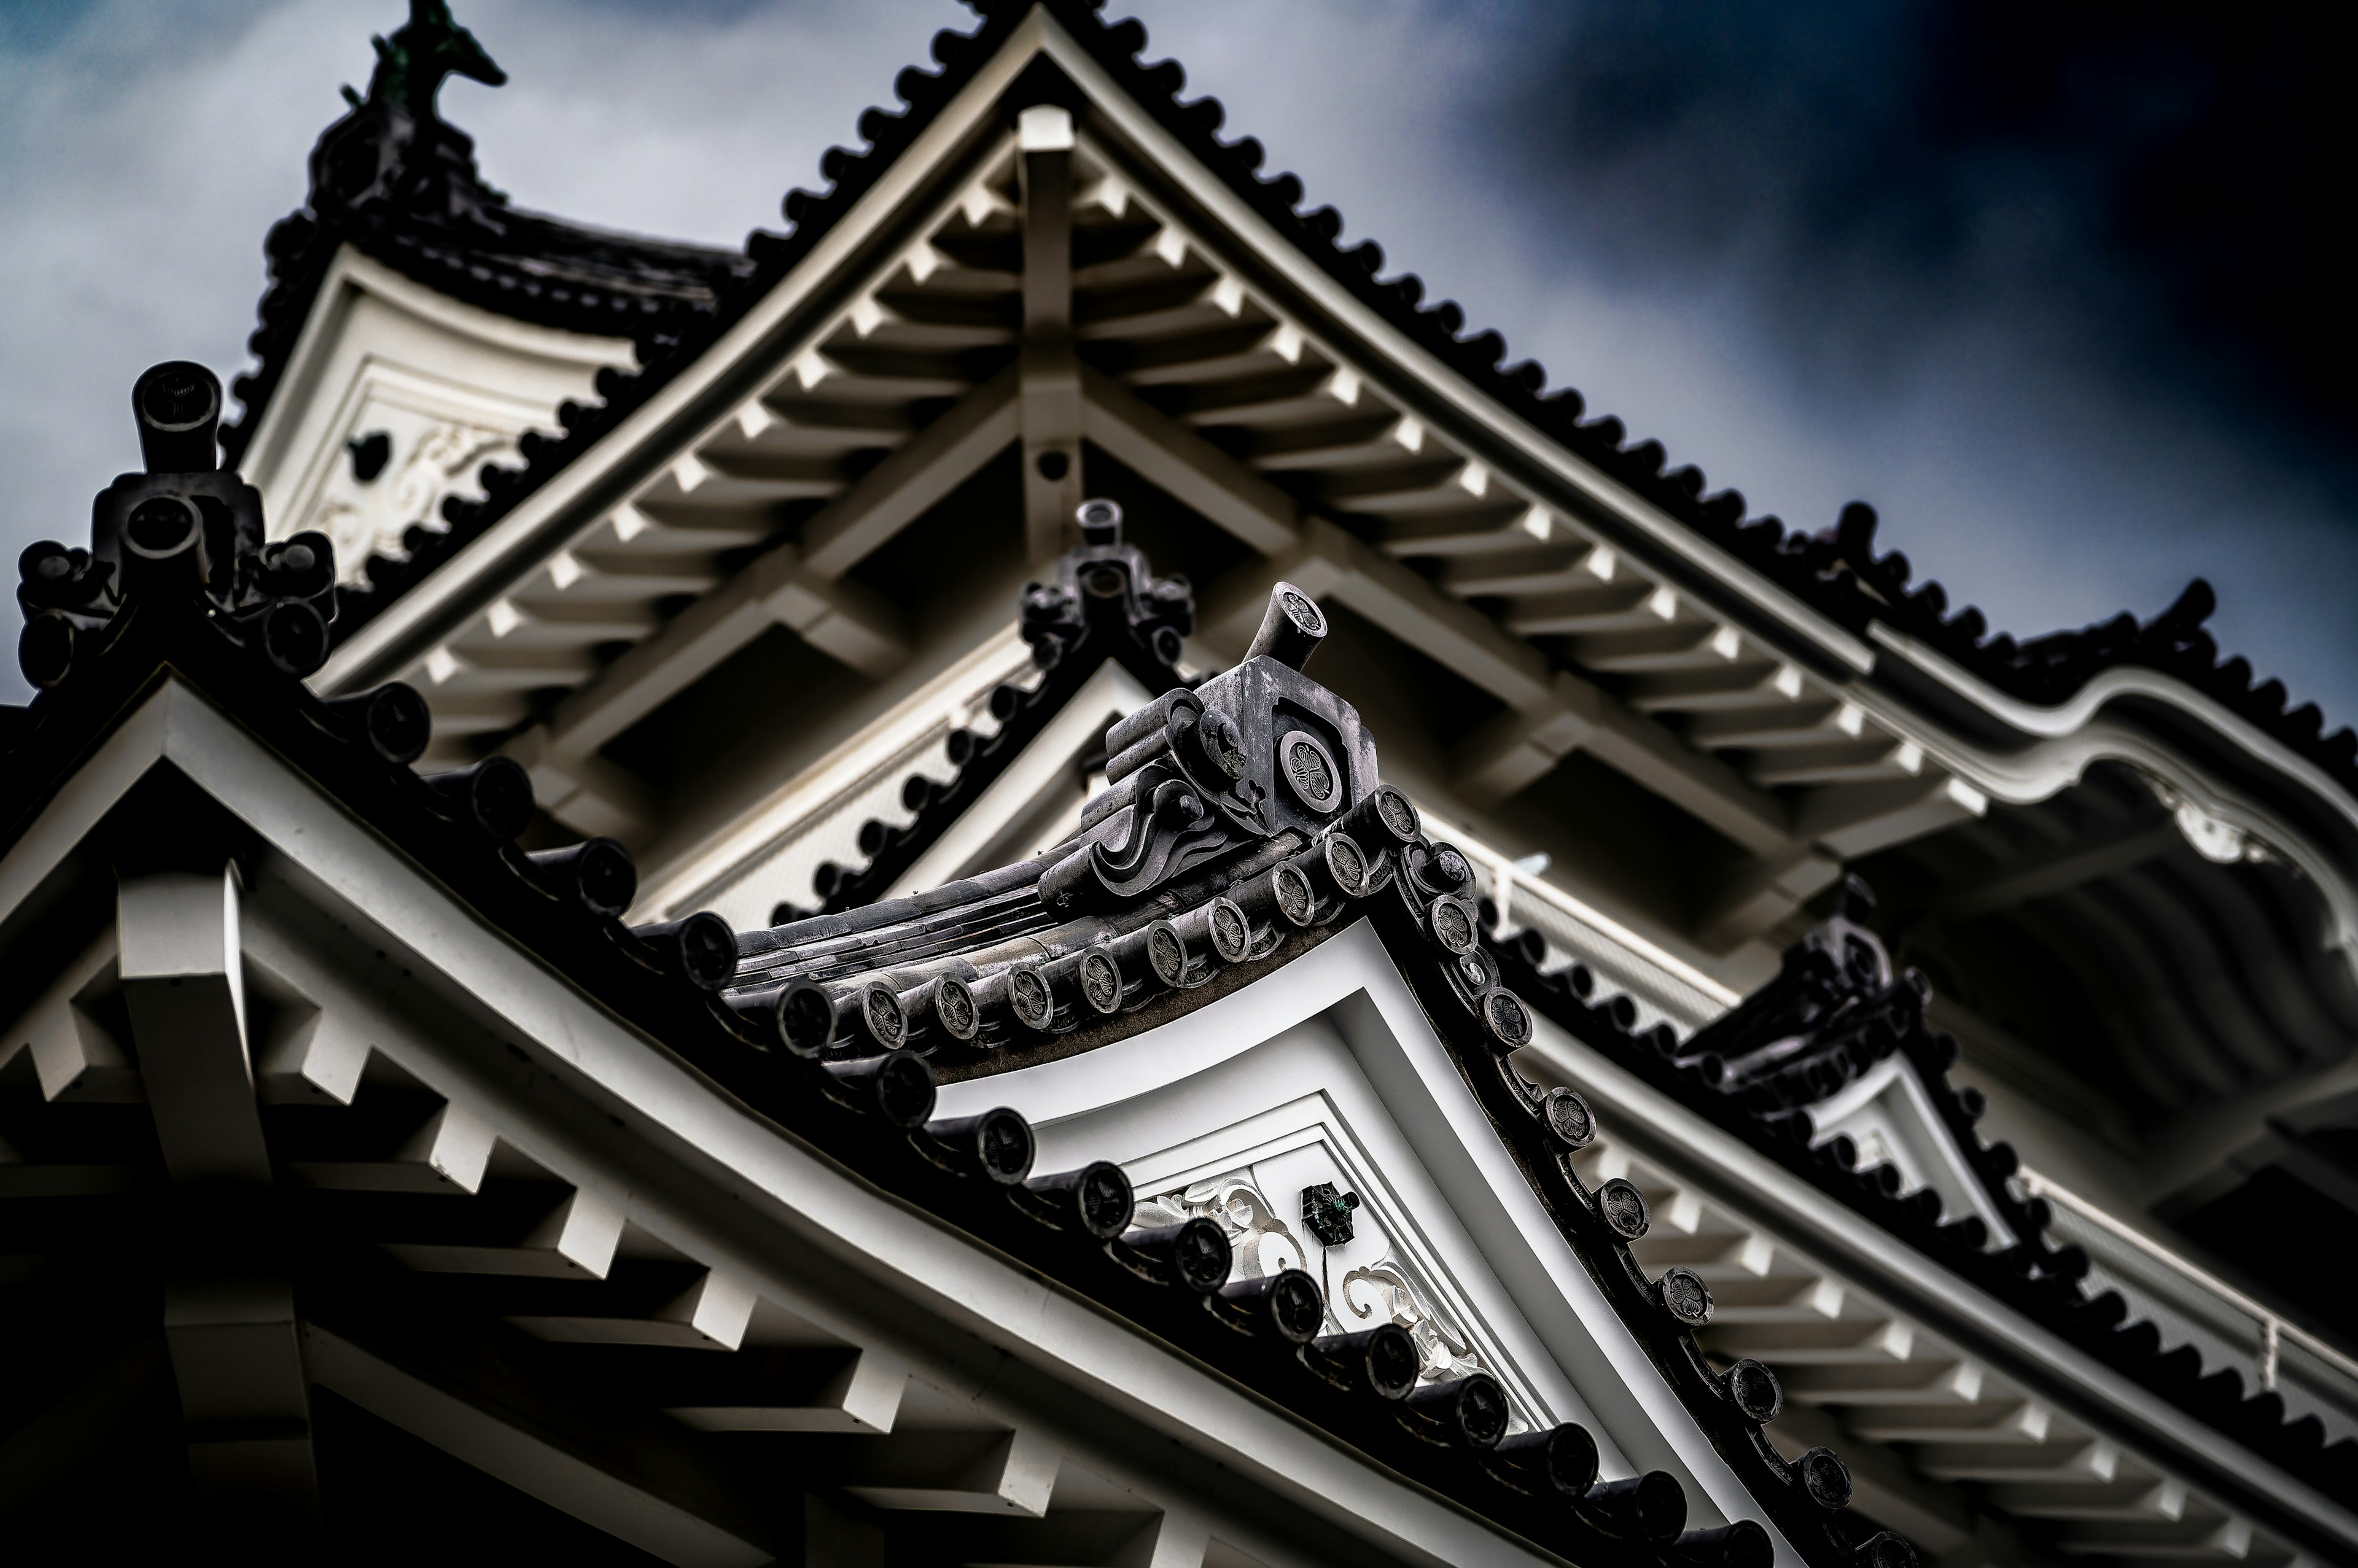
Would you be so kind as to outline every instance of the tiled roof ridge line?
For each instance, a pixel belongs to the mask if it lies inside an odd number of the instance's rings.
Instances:
[[[1500,938],[1485,932],[1486,947],[1539,1011],[1583,1042],[1966,1280],[2173,1404],[2331,1497],[2358,1491],[2358,1441],[2331,1443],[2316,1416],[2288,1418],[2282,1395],[2268,1390],[2246,1396],[2242,1373],[2231,1368],[2203,1376],[2200,1353],[2190,1343],[2163,1353],[2158,1326],[2148,1320],[2128,1321],[2128,1303],[2116,1289],[2087,1298],[2079,1286],[2092,1262],[2083,1248],[2048,1240],[2053,1208],[2044,1198],[2017,1199],[2006,1186],[2020,1158],[2006,1141],[1983,1142],[1974,1129],[1985,1106],[1978,1090],[1952,1084],[1947,1072],[1959,1057],[1953,1037],[1926,1026],[1910,1029],[1889,1047],[1907,1054],[1964,1161],[2020,1238],[2013,1248],[1985,1250],[1986,1232],[1975,1216],[1942,1223],[1939,1198],[1929,1187],[1902,1195],[1898,1168],[1887,1163],[1855,1170],[1856,1152],[1841,1137],[1812,1150],[1805,1108],[1755,1108],[1741,1093],[1721,1089],[1665,1025],[1633,1033],[1634,1014],[1620,997],[1592,1008],[1581,993],[1584,966],[1541,971],[1543,945],[1531,930]]]
[[[517,442],[521,465],[488,462],[477,472],[481,497],[447,496],[442,503],[443,529],[414,527],[404,536],[405,559],[373,556],[366,564],[367,589],[344,590],[349,602],[340,636],[349,637],[390,601],[491,526],[551,475],[588,449],[703,352],[814,247],[838,219],[865,193],[1012,29],[1012,24],[986,22],[969,34],[942,28],[931,41],[936,71],[907,66],[893,79],[901,110],[871,107],[858,117],[857,131],[870,144],[863,153],[831,146],[819,159],[819,174],[830,183],[822,194],[792,188],[781,200],[787,232],[752,231],[745,244],[752,265],[723,291],[712,309],[683,323],[676,335],[642,342],[639,370],[601,367],[593,377],[594,404],[565,400],[556,412],[559,433],[527,431]]]
[[[2063,700],[2107,667],[2136,663],[2184,681],[2317,762],[2345,789],[2358,795],[2358,730],[2324,735],[2322,714],[2312,703],[2288,709],[2281,681],[2255,681],[2248,660],[2223,658],[2198,623],[2210,613],[2211,589],[2198,579],[2176,605],[2141,626],[2131,616],[2025,640],[1988,635],[1985,619],[1971,606],[1948,613],[1946,591],[1933,581],[1908,589],[1905,557],[1871,557],[1872,509],[1854,503],[1824,534],[1790,533],[1773,514],[1749,518],[1739,491],[1711,492],[1699,467],[1670,468],[1662,443],[1650,438],[1628,445],[1625,423],[1610,414],[1585,420],[1585,402],[1574,388],[1548,389],[1545,370],[1531,359],[1504,366],[1508,344],[1496,329],[1466,333],[1464,308],[1449,299],[1424,306],[1422,280],[1412,273],[1379,280],[1384,254],[1373,239],[1341,248],[1342,216],[1330,205],[1303,211],[1304,185],[1294,174],[1259,175],[1265,153],[1256,137],[1217,140],[1226,110],[1209,95],[1181,103],[1185,74],[1175,59],[1141,65],[1147,32],[1134,17],[1109,26],[1096,15],[1101,0],[968,0],[981,19],[975,33],[939,32],[932,47],[938,71],[905,68],[893,83],[903,109],[864,111],[857,125],[868,150],[831,147],[819,163],[827,191],[790,190],[782,204],[791,232],[750,234],[747,252],[757,263],[710,315],[649,353],[640,373],[600,372],[597,408],[562,407],[563,438],[526,437],[524,467],[485,466],[480,502],[454,496],[443,503],[448,532],[416,530],[408,561],[371,560],[371,589],[345,618],[348,633],[605,433],[773,283],[913,140],[914,133],[1034,3],[1045,6],[1136,100],[1266,219],[1357,297],[1541,431],[1855,633],[1878,618],[1944,652],[2002,691],[2041,706]]]
[[[1154,576],[1142,551],[1122,544],[1122,508],[1109,500],[1091,499],[1076,510],[1085,542],[1060,557],[1050,583],[1028,582],[1019,596],[1018,626],[1041,677],[1027,687],[1001,681],[989,695],[986,707],[999,728],[986,739],[961,728],[946,741],[953,773],[946,781],[915,770],[904,778],[899,798],[913,819],[897,826],[871,816],[860,827],[857,845],[867,860],[857,868],[823,861],[813,876],[822,913],[835,913],[876,903],[1004,773],[1105,663],[1116,664],[1152,694],[1186,685],[1176,665],[1195,622],[1191,583],[1178,576]],[[783,925],[805,912],[784,901],[773,912],[772,925]],[[1085,592],[1082,579],[1111,573],[1123,579],[1119,587],[1102,581]]]
[[[1379,279],[1384,253],[1371,238],[1345,250],[1337,242],[1345,221],[1332,205],[1303,211],[1303,183],[1291,172],[1260,178],[1263,152],[1257,138],[1218,141],[1225,108],[1210,95],[1181,103],[1184,70],[1174,59],[1141,68],[1146,29],[1132,18],[1115,26],[1076,29],[1076,36],[1150,113],[1334,278],[1428,350],[1545,434],[1856,634],[1877,618],[1945,653],[2002,691],[2043,707],[2065,701],[2104,669],[2136,663],[2182,680],[2318,763],[2344,788],[2358,795],[2358,731],[2346,727],[2325,736],[2321,711],[2312,703],[2288,709],[2281,681],[2255,681],[2247,659],[2223,658],[2201,623],[2216,609],[2213,589],[2200,578],[2168,609],[2141,625],[2127,612],[2076,631],[2061,630],[2020,641],[1989,632],[1985,616],[1973,605],[1949,612],[1947,590],[1931,579],[1909,589],[1907,557],[1872,554],[1876,512],[1861,502],[1848,504],[1834,525],[1817,535],[1790,531],[1773,514],[1749,518],[1739,491],[1711,492],[1698,466],[1668,469],[1664,446],[1650,438],[1625,446],[1626,426],[1611,414],[1583,421],[1585,401],[1573,387],[1548,391],[1545,369],[1528,358],[1506,366],[1507,343],[1496,329],[1466,333],[1464,309],[1452,300],[1423,306],[1423,281],[1412,272]],[[1034,0],[968,0],[988,15]],[[1075,0],[1037,0],[1063,16],[1075,9]]]
[[[1443,1416],[1297,1355],[1277,1313],[1191,1281],[1184,1237],[1098,1227],[1065,1186],[1017,1185],[958,1152],[970,1129],[929,1120],[935,1078],[921,1055],[900,1046],[897,1001],[884,1049],[830,1051],[844,1015],[827,1016],[818,1049],[797,1047],[793,987],[752,997],[722,996],[740,962],[734,934],[709,914],[633,930],[621,923],[636,879],[626,851],[606,839],[527,856],[514,841],[533,818],[530,779],[503,756],[426,779],[411,770],[429,726],[416,693],[399,683],[328,702],[308,692],[300,671],[203,613],[201,589],[152,573],[44,689],[5,741],[18,763],[0,784],[0,821],[12,839],[142,694],[174,674],[436,880],[460,903],[771,1124],[991,1248],[1046,1275],[1401,1474],[1553,1551],[1602,1564],[1755,1563],[1768,1539],[1754,1526],[1683,1532],[1684,1496],[1671,1476],[1596,1484],[1593,1469],[1575,1486],[1551,1479],[1554,1449],[1514,1449],[1511,1463],[1457,1435]],[[1759,1436],[1751,1411],[1775,1393],[1725,1384],[1704,1364],[1689,1326],[1709,1305],[1700,1281],[1675,1270],[1650,1286],[1626,1247],[1644,1218],[1610,1183],[1594,1197],[1595,1218],[1567,1227],[1576,1250],[1612,1249],[1609,1263],[1584,1257],[1708,1433],[1815,1568],[1869,1560],[1882,1568],[1913,1562],[1903,1541],[1855,1529],[1839,1513],[1849,1494],[1848,1472],[1824,1449],[1789,1465]],[[1425,1006],[1462,1065],[1486,1051],[1501,1058],[1530,1039],[1530,1015],[1480,956],[1465,858],[1417,838],[1341,884],[1310,881],[1294,861],[1264,873],[1268,912],[1285,904],[1275,885],[1290,869],[1318,906],[1286,917],[1305,925],[1379,899]],[[1560,1092],[1527,1101],[1523,1119],[1569,1145],[1591,1121]],[[1391,791],[1353,815],[1414,834],[1413,808]],[[883,1030],[887,1014],[867,987],[854,993],[851,1027]],[[331,553],[306,568],[333,579]],[[1590,1202],[1565,1170],[1552,1179]],[[1347,864],[1329,839],[1329,875]],[[1272,948],[1239,959],[1268,964]]]

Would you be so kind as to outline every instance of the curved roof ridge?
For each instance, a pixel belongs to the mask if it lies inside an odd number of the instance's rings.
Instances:
[[[1974,1130],[1987,1107],[1981,1091],[1949,1078],[1961,1054],[1955,1039],[1929,1022],[1930,986],[1913,970],[1894,979],[1881,940],[1844,914],[1787,951],[1779,976],[1683,1044],[1666,1024],[1640,1031],[1625,997],[1590,1002],[1591,980],[1579,963],[1545,970],[1545,944],[1533,930],[1496,935],[1485,923],[1484,944],[1519,994],[1567,1032],[1974,1285],[2330,1497],[2358,1491],[2358,1440],[2333,1440],[2315,1415],[2292,1416],[2277,1391],[2249,1390],[2234,1368],[2203,1374],[2200,1351],[2187,1343],[2165,1350],[2158,1324],[2134,1314],[2121,1291],[2082,1292],[2093,1260],[2082,1247],[2049,1238],[2053,1206],[2042,1196],[2017,1196],[2007,1184],[2021,1162],[2009,1142],[1984,1141]],[[1940,1195],[1929,1185],[1908,1193],[1896,1163],[1863,1165],[1846,1137],[1813,1145],[1808,1108],[1829,1098],[1878,1059],[1902,1054],[1932,1099],[1938,1124],[2017,1239],[1997,1249],[1979,1216],[1944,1217]],[[1749,1072],[1723,1054],[1747,1014],[1789,1010],[1812,983],[1827,988],[1783,1056]],[[1831,932],[1836,943],[1863,942],[1877,956],[1883,985],[1809,971]]]
[[[1260,174],[1267,153],[1255,136],[1219,140],[1227,112],[1211,95],[1182,102],[1186,72],[1175,59],[1143,64],[1148,32],[1135,17],[1109,25],[1097,15],[1102,0],[968,0],[981,18],[973,33],[941,30],[932,42],[936,70],[907,67],[893,81],[900,109],[871,107],[858,118],[865,150],[831,146],[818,162],[826,190],[790,189],[781,204],[790,230],[748,235],[749,265],[715,306],[647,348],[640,372],[600,371],[597,406],[563,406],[560,436],[526,435],[522,468],[489,464],[481,470],[482,498],[446,500],[447,531],[413,530],[408,560],[372,559],[371,586],[339,623],[340,637],[473,538],[644,401],[800,260],[1036,4],[1045,7],[1134,99],[1306,255],[1389,321],[1519,416],[1666,514],[1855,633],[1878,618],[1948,654],[2000,690],[2042,706],[2066,698],[2104,669],[2134,662],[2185,681],[2317,762],[2343,788],[2358,795],[2358,732],[2345,727],[2328,736],[2316,704],[2290,705],[2282,681],[2256,678],[2248,659],[2223,656],[2202,626],[2216,600],[2199,579],[2172,607],[2142,624],[2126,612],[2101,623],[2021,639],[1992,632],[1977,607],[1949,608],[1947,591],[1934,580],[1912,584],[1905,555],[1874,553],[1875,511],[1854,502],[1831,528],[1806,534],[1772,514],[1752,515],[1739,490],[1713,490],[1698,465],[1673,465],[1660,440],[1632,438],[1619,416],[1592,414],[1577,389],[1549,386],[1546,369],[1531,358],[1509,362],[1509,343],[1497,329],[1468,330],[1465,308],[1451,298],[1426,304],[1424,281],[1413,272],[1381,277],[1385,254],[1372,238],[1341,246],[1344,218],[1333,205],[1308,206],[1304,182],[1294,173]]]

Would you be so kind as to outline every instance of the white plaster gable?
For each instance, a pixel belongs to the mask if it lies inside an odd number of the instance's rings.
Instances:
[[[592,337],[527,324],[448,297],[346,246],[330,266],[285,373],[241,467],[262,493],[274,538],[313,528],[330,535],[343,581],[362,581],[370,556],[406,557],[401,535],[414,524],[439,530],[445,497],[479,494],[475,478],[486,461],[519,461],[516,441],[527,428],[555,428],[557,407],[567,399],[591,401],[594,375],[601,366],[631,367],[634,352],[627,341]],[[349,454],[349,443],[380,431],[389,438],[389,460],[371,481],[360,481]]]
[[[989,702],[993,687],[1037,678],[1028,651],[1011,628],[863,730],[746,816],[706,853],[642,893],[639,907],[648,918],[712,908],[741,930],[768,925],[770,909],[780,900],[806,905],[813,899],[812,875],[822,861],[860,865],[859,830],[871,817],[894,825],[910,819],[900,792],[913,774],[943,781],[955,774],[943,746],[951,730],[964,729],[990,739]],[[896,898],[1021,860],[1071,835],[1088,794],[1077,763],[1099,746],[1109,723],[1153,698],[1127,669],[1108,659],[889,891]]]
[[[1681,1478],[1701,1516],[1760,1519],[1760,1512],[1606,1300],[1506,1151],[1371,925],[1361,922],[1241,990],[1154,1030],[1064,1060],[944,1087],[939,1115],[968,1115],[1004,1103],[1033,1120],[1043,1169],[1087,1156],[1117,1159],[1151,1202],[1208,1182],[1215,1200],[1224,1181],[1242,1172],[1255,1193],[1247,1211],[1287,1220],[1298,1247],[1299,1182],[1328,1170],[1350,1182],[1381,1237],[1364,1250],[1401,1260],[1401,1277],[1427,1293],[1416,1308],[1437,1315],[1505,1386],[1526,1418],[1582,1422],[1596,1438],[1606,1476],[1663,1468]],[[1346,1276],[1364,1262],[1357,1238],[1335,1261]],[[1371,1312],[1394,1306],[1372,1288],[1364,1295]]]
[[[1944,1221],[1954,1221],[1969,1214],[1979,1216],[1988,1227],[1991,1246],[2004,1249],[2017,1239],[1985,1189],[1967,1165],[1952,1135],[1942,1127],[1931,1098],[1909,1061],[1896,1052],[1866,1071],[1837,1094],[1809,1108],[1814,1148],[1841,1136],[1849,1136],[1858,1152],[1857,1169],[1867,1169],[1887,1161],[1900,1172],[1903,1194],[1931,1187],[1941,1196]]]
[[[1141,1199],[1136,1223],[1154,1227],[1205,1214],[1223,1225],[1236,1250],[1238,1278],[1263,1278],[1287,1268],[1300,1268],[1315,1277],[1327,1305],[1327,1334],[1354,1333],[1390,1320],[1409,1330],[1422,1357],[1422,1381],[1431,1383],[1485,1370],[1499,1379],[1513,1409],[1512,1431],[1534,1430],[1580,1417],[1563,1412],[1563,1391],[1536,1383],[1457,1280],[1452,1260],[1436,1252],[1403,1200],[1327,1093],[1319,1090],[1126,1166]],[[1305,1223],[1303,1195],[1325,1184],[1357,1199],[1349,1239],[1330,1247]]]

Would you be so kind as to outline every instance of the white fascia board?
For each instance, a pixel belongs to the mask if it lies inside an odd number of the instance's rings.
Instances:
[[[2240,1477],[2320,1530],[2358,1547],[2358,1510],[2299,1480],[1961,1278],[1583,1044],[1544,1017],[1537,1017],[1531,1064],[1589,1097],[1598,1113],[1693,1174],[1727,1206],[1785,1232],[1920,1322],[2024,1375],[2064,1403],[2075,1404],[2166,1454],[2187,1455],[2220,1474]]]
[[[1882,697],[1855,686],[1850,696],[1892,729],[1912,736],[1931,759],[1990,797],[2016,806],[2043,801],[2079,783],[2090,767],[2104,762],[2122,762],[2162,784],[2201,816],[2263,845],[2297,868],[2324,897],[2331,919],[2327,941],[2358,968],[2358,888],[2349,859],[2243,791],[2223,784],[2175,745],[2102,710],[2115,699],[2141,697],[2162,702],[2200,719],[2234,744],[2302,787],[2341,828],[2358,840],[2358,800],[2309,761],[2208,697],[2167,676],[2130,665],[2102,672],[2068,702],[2045,708],[2007,697],[1919,642],[1876,623],[1875,636],[2033,739],[2017,750],[1998,751],[1963,741],[1918,716],[1899,717]]]
[[[1336,1096],[1357,1137],[1381,1155],[1389,1147],[1388,1178],[1408,1190],[1410,1207],[1435,1235],[1461,1227],[1478,1262],[1466,1273],[1495,1275],[1520,1316],[1599,1420],[1600,1446],[1619,1452],[1626,1466],[1666,1468],[1725,1519],[1756,1518],[1778,1542],[1780,1563],[1800,1561],[1659,1373],[1549,1216],[1471,1093],[1370,924],[1363,920],[1266,977],[1185,1017],[1071,1058],[944,1087],[940,1114],[956,1117],[1008,1104],[1035,1122],[1045,1167],[1097,1149],[1100,1131],[1131,1144],[1130,1158],[1162,1150],[1204,1116],[1166,1092],[1262,1053],[1266,1082],[1238,1098],[1237,1119],[1314,1085]],[[1321,1022],[1344,1042],[1372,1098],[1353,1107],[1350,1078],[1301,1074],[1282,1060],[1288,1048],[1315,1042]],[[1206,1080],[1196,1092],[1217,1097],[1229,1085]],[[1127,1113],[1101,1121],[1097,1113],[1127,1106]]]
[[[1617,481],[1581,462],[1556,442],[1510,413],[1361,301],[1271,226],[1133,101],[1059,24],[1037,12],[1044,51],[1081,85],[1098,109],[1180,189],[1255,251],[1256,259],[1399,368],[1402,379],[1439,394],[1461,416],[1532,465],[1707,575],[1841,664],[1864,673],[1873,666],[1873,651],[1850,633]]]
[[[1041,44],[1044,16],[1035,11],[853,206],[827,229],[806,255],[692,363],[684,367],[620,424],[541,484],[481,536],[394,601],[335,653],[313,683],[323,693],[345,692],[390,677],[416,658],[447,622],[549,547],[552,539],[580,521],[577,514],[624,465],[669,448],[665,433],[741,366],[807,327],[806,313],[831,297],[829,286],[902,211],[964,140],[984,124],[994,104]]]
[[[951,1338],[979,1338],[1045,1378],[1214,1459],[1297,1506],[1410,1561],[1440,1563],[1552,1562],[1166,1348],[1129,1324],[984,1249],[920,1210],[860,1181],[755,1117],[697,1072],[626,1026],[479,918],[191,689],[169,679],[137,708],[0,861],[0,932],[121,797],[155,766],[168,762],[246,825],[328,919],[366,936],[493,1035],[526,1048],[536,1069],[507,1077],[488,1041],[443,1038],[389,1043],[433,1057],[404,1064],[474,1098],[507,1140],[553,1173],[627,1203],[633,1221],[802,1311],[815,1244],[870,1280],[945,1318]],[[844,1318],[819,1325],[856,1345],[877,1337],[871,1322]],[[918,1364],[939,1357],[941,1343],[902,1347]]]

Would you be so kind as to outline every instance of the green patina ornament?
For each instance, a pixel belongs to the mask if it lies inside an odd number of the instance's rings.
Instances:
[[[347,85],[341,90],[346,100],[355,109],[366,104],[398,104],[420,120],[437,118],[436,100],[441,84],[453,74],[495,87],[505,83],[506,76],[468,29],[453,21],[446,0],[411,0],[410,20],[387,38],[380,35],[371,38],[378,59],[364,97]]]
[[[1329,1248],[1347,1244],[1354,1237],[1353,1214],[1360,1203],[1357,1194],[1341,1192],[1334,1183],[1322,1183],[1303,1188],[1302,1195],[1302,1213],[1304,1223],[1320,1243]]]

